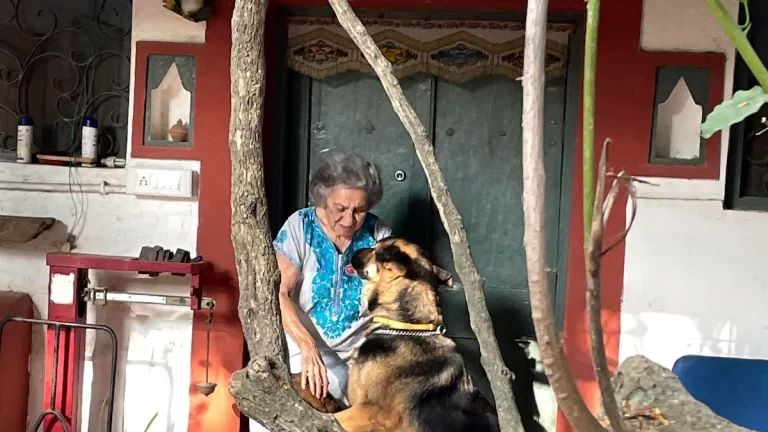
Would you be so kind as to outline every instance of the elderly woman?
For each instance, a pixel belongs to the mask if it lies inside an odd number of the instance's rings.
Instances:
[[[361,302],[362,281],[352,270],[350,259],[356,250],[373,246],[376,241],[391,234],[391,229],[369,211],[382,197],[382,186],[375,166],[356,154],[336,153],[323,158],[310,177],[309,194],[315,206],[299,210],[291,215],[280,230],[273,243],[281,276],[279,300],[288,347],[291,374],[300,374],[301,389],[306,389],[318,399],[324,399],[329,394],[338,401],[346,402],[347,363],[354,348],[362,342],[362,325],[368,320],[362,315]]]

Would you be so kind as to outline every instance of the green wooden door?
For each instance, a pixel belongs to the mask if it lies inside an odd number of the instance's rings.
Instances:
[[[438,81],[435,96],[433,143],[449,189],[462,217],[473,257],[485,282],[486,301],[492,318],[499,346],[505,359],[513,359],[516,353],[512,346],[518,338],[533,338],[535,334],[532,324],[523,238],[521,118],[522,90],[520,82],[495,77],[470,81],[460,85]],[[491,391],[480,362],[479,347],[470,326],[463,285],[455,272],[448,237],[437,213],[433,212],[431,251],[436,262],[455,273],[455,290],[441,290],[440,299],[448,334],[457,344],[483,393],[492,398]],[[547,176],[547,194],[546,209],[548,268],[557,269],[559,220],[561,196],[565,86],[561,79],[546,84],[545,105],[545,165]],[[554,291],[557,285],[556,272],[551,272],[550,284]]]
[[[521,117],[522,91],[520,82],[500,77],[478,78],[462,84],[454,84],[435,77],[415,76],[402,81],[405,93],[430,133],[436,154],[454,200],[461,214],[474,258],[485,281],[487,301],[502,351],[519,338],[534,337],[530,306],[523,241],[521,141]],[[306,174],[322,152],[332,148],[354,150],[379,165],[384,188],[384,199],[373,211],[392,225],[396,235],[404,236],[426,247],[436,263],[455,273],[448,238],[432,203],[428,187],[408,134],[394,113],[376,76],[351,72],[322,80],[299,77],[293,100],[294,117],[299,119],[292,132],[293,148],[297,150],[299,170],[297,174],[302,180],[298,193],[301,205],[306,204]],[[565,78],[547,81],[545,100],[545,159],[547,178],[546,216],[551,287],[556,290],[558,258],[566,252],[559,250],[565,96],[565,82]],[[461,281],[456,278],[455,290],[441,290],[440,298],[448,333],[457,343],[482,390],[491,395],[479,362],[479,350],[471,329]],[[406,175],[395,178],[398,171]]]

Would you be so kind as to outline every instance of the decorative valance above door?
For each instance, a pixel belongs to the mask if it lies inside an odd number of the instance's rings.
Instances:
[[[446,21],[364,18],[363,23],[392,66],[397,77],[401,78],[419,73],[431,74],[456,83],[487,75],[502,75],[514,80],[522,76],[524,38],[524,23],[504,21],[470,21],[456,20]],[[293,17],[288,20],[288,41],[287,64],[289,68],[316,79],[321,79],[351,70],[373,73],[365,58],[335,18],[303,17]],[[545,63],[546,77],[551,78],[565,75],[567,60],[567,42],[574,29],[573,24],[548,24],[547,49]]]

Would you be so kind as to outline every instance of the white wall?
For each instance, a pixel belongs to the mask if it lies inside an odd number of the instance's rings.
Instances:
[[[692,353],[702,354],[768,358],[768,330],[760,302],[768,293],[768,275],[765,271],[764,256],[757,248],[768,241],[768,215],[763,213],[724,212],[719,201],[697,200],[690,201],[645,199],[640,202],[640,215],[633,229],[626,257],[625,294],[622,312],[621,358],[639,352],[670,368],[679,356]]]
[[[198,220],[198,199],[146,199],[120,193],[126,181],[124,169],[84,168],[77,170],[82,184],[98,185],[103,181],[116,186],[107,190],[118,192],[105,195],[95,192],[72,196],[67,192],[45,192],[41,190],[60,188],[71,180],[69,168],[0,163],[0,214],[54,217],[61,222],[53,230],[24,248],[0,248],[0,290],[22,291],[32,295],[39,317],[47,317],[47,268],[44,254],[58,248],[75,221],[75,212],[82,213],[82,229],[77,234],[75,252],[101,254],[137,256],[143,245],[161,245],[167,248],[184,248],[195,254]],[[105,307],[89,307],[89,321],[111,325],[118,334],[120,348],[114,426],[115,431],[141,431],[154,413],[159,413],[150,431],[179,431],[187,429],[191,341],[191,311],[170,307],[112,304]],[[162,8],[162,2],[155,0],[133,0],[133,40],[156,40],[186,42],[204,42],[206,25],[191,23]],[[102,430],[105,412],[101,407],[106,388],[108,345],[105,339],[87,334],[87,358],[84,397],[93,396],[91,404],[86,404],[84,419],[92,424],[86,430]],[[117,273],[91,272],[92,285],[127,291],[188,295],[187,285],[183,279],[176,277],[149,278]],[[29,421],[33,421],[41,409],[44,354],[44,334],[39,328],[35,333],[31,358],[30,403]],[[199,162],[135,160],[129,158],[129,165],[158,165],[164,167],[183,167],[199,172]],[[19,185],[18,181],[35,183],[36,192],[18,190],[31,184]],[[129,113],[133,112],[133,83],[131,83]],[[95,379],[90,379],[95,367]]]
[[[768,358],[768,348],[765,344],[768,332],[758,301],[768,294],[768,279],[762,262],[763,246],[768,240],[768,213],[723,210],[728,131],[723,136],[721,151],[721,178],[715,181],[679,179],[650,179],[660,186],[640,186],[638,216],[627,240],[620,350],[620,361],[633,354],[643,354],[669,368],[684,354],[698,354]],[[706,3],[699,0],[644,0],[642,46],[648,50],[723,51],[727,57],[724,97],[730,97],[733,77],[734,51],[725,35],[710,16]],[[730,0],[728,5],[734,17],[737,9],[737,0]]]

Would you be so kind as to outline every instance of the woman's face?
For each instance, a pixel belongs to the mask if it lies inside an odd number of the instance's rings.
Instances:
[[[345,238],[352,238],[362,225],[365,219],[368,210],[367,205],[367,198],[365,192],[360,189],[337,186],[332,189],[326,201],[325,213],[327,220],[328,228],[338,235]]]

